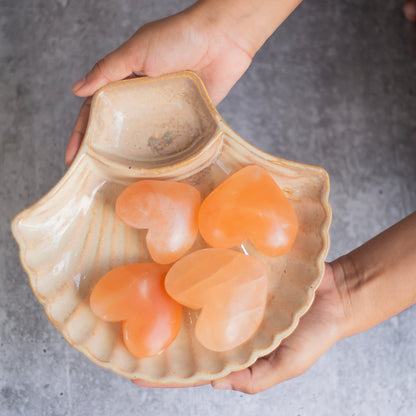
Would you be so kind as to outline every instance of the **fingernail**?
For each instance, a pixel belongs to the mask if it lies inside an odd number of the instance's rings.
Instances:
[[[212,383],[212,387],[216,389],[225,390],[231,390],[232,387],[231,386],[228,382],[224,381],[217,381]]]
[[[73,93],[76,93],[80,88],[81,90],[82,86],[86,83],[86,79],[87,78],[83,77],[74,84],[71,89]]]

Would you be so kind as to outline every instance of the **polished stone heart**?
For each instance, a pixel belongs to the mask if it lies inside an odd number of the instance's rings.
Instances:
[[[129,226],[141,229],[148,229],[146,240],[149,252],[154,261],[161,264],[168,264],[174,262],[188,251],[195,241],[198,230],[198,212],[200,205],[200,195],[198,190],[190,185],[182,183],[156,180],[142,180],[129,186],[121,193],[116,202],[116,214],[119,219]]]
[[[268,272],[266,266],[258,259],[233,250],[210,248],[196,251],[184,257],[173,265],[166,276],[165,285],[167,292],[173,299],[191,309],[201,309],[195,328],[195,334],[200,343],[210,350],[219,351],[225,351],[237,347],[249,339],[255,332],[262,321],[265,309],[268,283]]]
[[[266,170],[258,166],[250,165],[240,170],[214,189],[202,203],[199,214],[199,229],[202,236],[209,245],[219,248],[229,248],[239,245],[248,238],[257,249],[267,256],[274,257],[282,255],[289,251],[294,242],[298,228],[298,221],[294,210],[286,196]]]
[[[111,322],[117,322],[122,321],[123,340],[128,350],[135,356],[139,358],[154,356],[166,349],[173,341],[179,332],[181,323],[182,307],[167,294],[164,285],[165,276],[170,267],[153,263],[143,263],[122,266],[114,269],[107,273],[95,286],[90,296],[90,306],[95,315],[104,320]]]

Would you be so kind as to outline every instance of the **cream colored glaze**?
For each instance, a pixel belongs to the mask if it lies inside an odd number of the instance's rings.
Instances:
[[[21,262],[28,275],[34,293],[44,307],[46,313],[68,342],[94,362],[123,376],[157,382],[187,383],[218,378],[230,372],[249,366],[259,357],[269,353],[294,330],[300,318],[310,306],[324,270],[324,262],[329,246],[328,230],[332,213],[328,204],[329,182],[327,173],[321,168],[288,161],[263,153],[242,139],[226,125],[211,103],[199,78],[194,73],[184,72],[151,79],[147,78],[122,81],[108,85],[94,95],[85,139],[75,161],[57,185],[40,200],[17,215],[12,222],[12,231],[19,245]],[[185,308],[178,338],[161,354],[153,358],[137,359],[127,351],[121,338],[120,324],[105,322],[95,317],[89,306],[89,296],[94,285],[108,270],[121,265],[151,260],[146,245],[146,230],[133,230],[115,218],[114,208],[117,197],[128,185],[142,178],[168,179],[191,184],[200,191],[202,198],[230,175],[249,163],[263,166],[289,198],[299,222],[299,230],[293,247],[287,254],[271,259],[260,253],[247,240],[236,249],[265,261],[270,277],[264,319],[253,337],[242,345],[227,352],[213,352],[203,347],[195,337],[195,323],[199,313]],[[202,239],[198,237],[190,251],[207,247]]]

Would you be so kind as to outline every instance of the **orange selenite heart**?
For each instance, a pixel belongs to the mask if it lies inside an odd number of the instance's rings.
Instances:
[[[221,248],[229,248],[241,244],[247,237],[257,249],[267,256],[274,257],[285,254],[293,245],[298,229],[298,221],[294,210],[286,196],[266,170],[257,166],[251,165],[243,168],[226,180],[213,191],[208,196],[202,203],[199,214],[199,229],[202,236],[207,243],[214,247]]]
[[[165,279],[165,286],[168,294],[178,302],[192,309],[202,309],[195,326],[195,335],[202,345],[211,350],[218,351],[226,351],[238,346],[249,339],[258,328],[263,318],[266,302],[268,282],[268,272],[264,263],[257,259],[233,250],[209,248],[196,251],[182,258],[171,267]]]
[[[167,264],[175,261],[188,251],[195,241],[198,230],[198,212],[200,205],[200,196],[199,191],[190,185],[182,183],[156,180],[143,180],[129,186],[121,193],[116,202],[116,216],[126,224],[132,227],[149,230],[146,237],[147,245],[152,258],[156,263]]]
[[[180,329],[182,312],[182,306],[169,297],[164,287],[164,280],[169,267],[153,263],[144,263],[127,265],[115,268],[106,274],[95,286],[90,296],[90,306],[95,315],[106,321],[114,322],[123,321],[122,327],[124,343],[129,351],[138,358],[151,357],[161,352],[169,346],[176,337]]]

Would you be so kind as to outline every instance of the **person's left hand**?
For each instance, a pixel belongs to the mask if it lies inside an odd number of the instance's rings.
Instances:
[[[215,18],[216,10],[205,7],[197,1],[195,5],[175,15],[142,26],[133,36],[117,49],[96,63],[90,72],[72,87],[74,93],[80,97],[89,97],[100,88],[111,82],[145,75],[153,77],[174,72],[186,70],[194,71],[202,80],[212,101],[216,105],[223,99],[249,66],[255,51],[245,49],[243,40],[220,20]],[[91,99],[87,98],[82,106],[68,143],[65,160],[68,166],[72,163],[82,142],[88,123]]]
[[[290,336],[283,340],[279,347],[267,356],[259,358],[252,366],[246,369],[232,373],[221,379],[212,381],[213,388],[237,390],[246,393],[253,394],[267,389],[277,384],[300,375],[310,368],[318,359],[327,350],[342,337],[343,329],[347,316],[346,301],[340,289],[343,285],[339,277],[334,275],[334,269],[331,264],[327,264],[322,282],[316,291],[315,299],[309,311],[301,318],[298,326]]]

